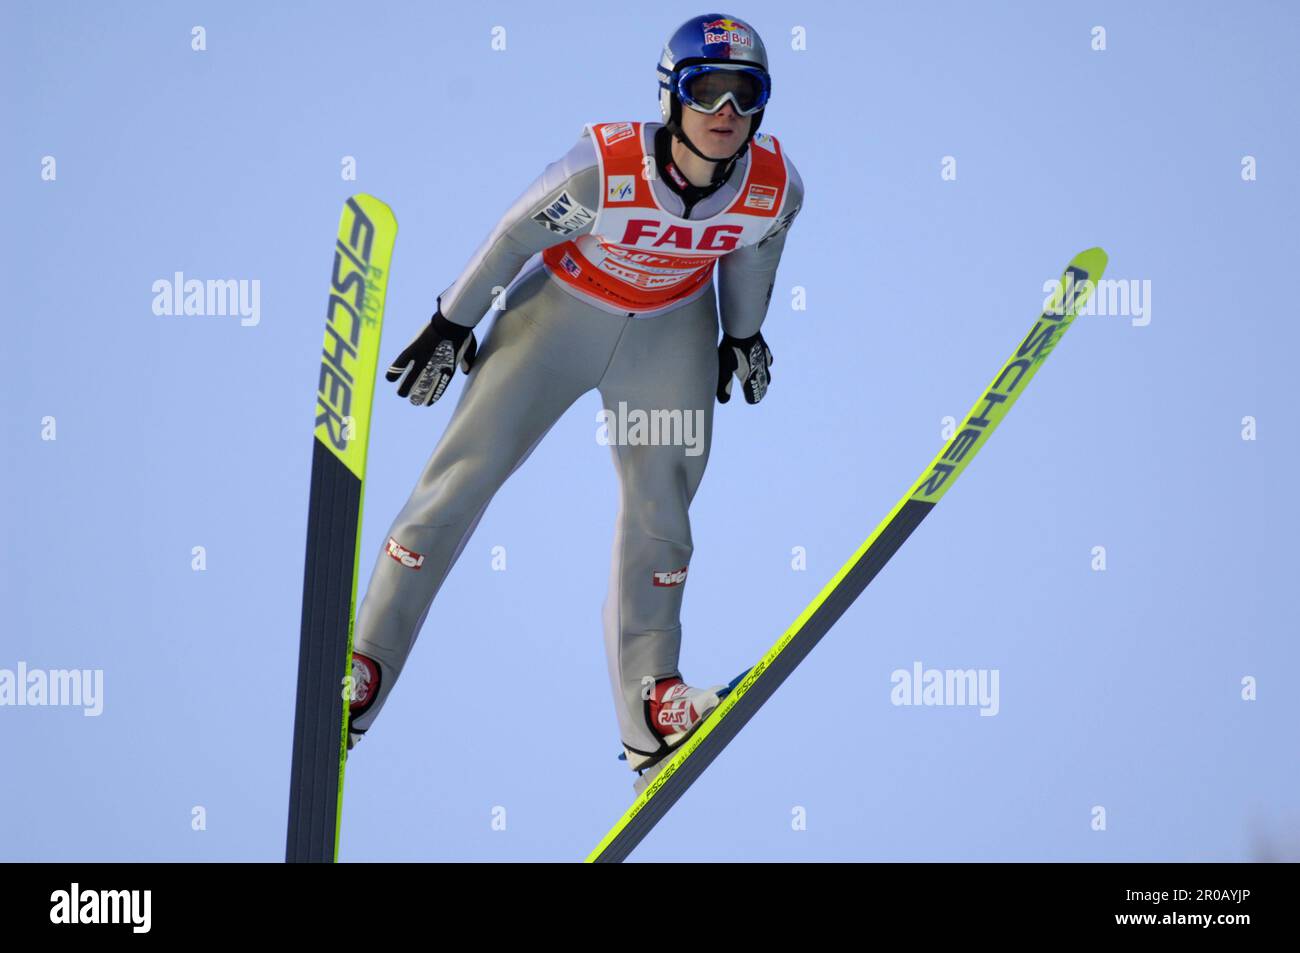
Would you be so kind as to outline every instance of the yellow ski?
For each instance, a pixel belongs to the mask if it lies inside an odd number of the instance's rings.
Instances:
[[[1106,268],[1107,255],[1098,247],[1079,253],[1068,265],[1046,310],[973,406],[964,423],[896,505],[759,662],[733,686],[720,703],[681,745],[678,751],[655,766],[658,773],[586,859],[590,862],[617,862],[625,859],[844,613],[954,483],[1010,409],[1083,306]]]
[[[319,367],[307,539],[286,861],[336,861],[346,747],[348,675],[351,669],[358,560],[366,458],[385,297],[397,227],[391,208],[372,196],[361,194],[348,198],[343,209],[334,254],[324,342]]]

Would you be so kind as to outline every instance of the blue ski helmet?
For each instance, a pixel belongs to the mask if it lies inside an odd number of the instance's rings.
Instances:
[[[681,110],[684,103],[702,112],[716,112],[727,101],[740,116],[753,116],[749,135],[730,159],[741,155],[758,129],[770,94],[770,78],[765,47],[756,30],[745,21],[722,14],[707,14],[691,18],[676,29],[665,46],[658,65],[661,115],[665,126],[693,152],[702,158],[717,161],[701,153],[686,136],[681,126]]]

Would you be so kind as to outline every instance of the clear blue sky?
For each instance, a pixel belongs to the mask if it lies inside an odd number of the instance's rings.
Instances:
[[[961,415],[1033,321],[1048,280],[1081,248],[1105,246],[1112,278],[1151,283],[1151,322],[1082,317],[979,459],[856,605],[634,855],[639,860],[1232,860],[1300,850],[1295,576],[1295,324],[1285,299],[1297,256],[1297,9],[1288,3],[1023,3],[751,4],[728,11],[757,25],[771,53],[775,95],[764,119],[803,174],[808,202],[789,238],[764,332],[778,359],[766,401],[720,407],[710,465],[692,511],[695,551],[684,611],[683,673],[696,685],[726,680],[768,648],[939,449],[942,418]],[[593,120],[658,119],[653,69],[665,36],[697,7],[575,3],[110,5],[52,2],[7,5],[1,37],[6,302],[3,486],[0,667],[103,669],[105,712],[1,707],[0,859],[276,860],[283,857],[315,378],[333,233],[344,196],[366,190],[391,203],[401,224],[386,318],[385,359],[400,350],[511,200]],[[495,500],[439,598],[395,694],[349,767],[341,859],[570,860],[583,858],[632,800],[608,687],[600,623],[617,498],[608,448],[595,443],[596,394],[574,406]],[[380,388],[371,448],[362,567],[369,564],[455,406],[453,397],[421,411]],[[892,706],[890,673],[914,664],[1000,672],[1000,712]],[[152,284],[175,274],[261,281],[261,321],[154,315]],[[491,571],[492,547],[506,547],[509,570]],[[1242,181],[1242,157],[1257,158],[1258,181]],[[1242,417],[1258,419],[1258,440],[1241,440]],[[1258,701],[1241,700],[1242,678],[1258,679]],[[207,52],[190,50],[193,26],[206,28]],[[191,571],[192,547],[206,547],[207,571]],[[1107,571],[1091,570],[1092,547],[1106,546]],[[1094,805],[1106,808],[1107,831],[1089,829]],[[357,181],[340,179],[342,157],[356,157]],[[940,179],[943,156],[957,158],[957,180]],[[807,549],[807,571],[790,569],[792,548]],[[56,158],[57,180],[41,180],[43,156]],[[491,49],[492,27],[506,28],[507,50]],[[1106,27],[1106,51],[1091,50],[1093,27]]]

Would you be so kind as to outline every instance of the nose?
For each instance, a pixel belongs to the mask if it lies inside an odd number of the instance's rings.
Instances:
[[[737,118],[737,115],[733,107],[733,103],[728,99],[718,111],[715,115],[721,118]]]

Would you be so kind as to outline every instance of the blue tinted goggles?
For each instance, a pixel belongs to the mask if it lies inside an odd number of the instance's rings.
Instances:
[[[730,102],[739,116],[750,116],[765,108],[770,95],[770,78],[766,71],[754,66],[710,64],[685,67],[676,76],[675,91],[682,103],[699,112],[713,114],[719,111],[725,102]]]

